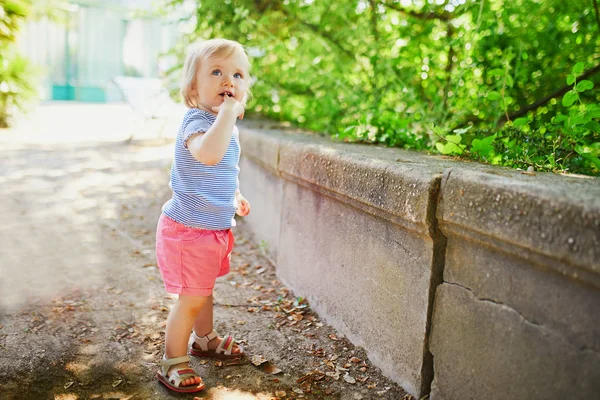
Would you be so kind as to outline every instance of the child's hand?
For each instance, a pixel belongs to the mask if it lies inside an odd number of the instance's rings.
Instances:
[[[243,119],[244,113],[244,106],[233,97],[231,96],[225,95],[223,101],[223,102],[220,106],[212,107],[213,111],[219,113],[221,112],[232,111],[236,117]]]
[[[247,216],[250,212],[250,205],[248,201],[241,194],[237,194],[237,202],[238,206],[236,212],[238,215],[243,217]]]

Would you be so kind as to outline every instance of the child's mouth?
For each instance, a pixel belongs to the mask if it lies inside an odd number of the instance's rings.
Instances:
[[[227,94],[228,97],[233,97],[233,94],[231,92],[227,91],[224,92],[219,94],[220,96],[224,98]]]

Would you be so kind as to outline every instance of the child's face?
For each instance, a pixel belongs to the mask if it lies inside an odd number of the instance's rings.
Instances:
[[[225,94],[235,98],[239,102],[243,104],[249,84],[248,60],[243,52],[237,49],[229,56],[220,56],[218,55],[202,60],[198,69],[192,94],[197,97],[197,103],[199,108],[212,113],[217,114],[211,107],[216,107],[222,104]]]

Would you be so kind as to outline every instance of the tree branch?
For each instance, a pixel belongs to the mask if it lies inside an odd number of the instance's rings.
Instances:
[[[377,23],[377,4],[375,0],[370,0],[371,10],[371,21],[373,33],[375,41],[376,42],[377,42],[379,38],[378,34]]]
[[[322,30],[317,26],[310,23],[290,14],[288,10],[282,8],[278,11],[284,12],[282,13],[293,20],[291,21],[297,21],[302,25],[308,28],[316,34],[326,39],[335,46],[346,55],[353,60],[357,59],[356,58],[355,54],[349,50],[343,47],[339,41],[335,39],[332,35],[327,32]]]
[[[447,73],[444,91],[443,105],[445,110],[447,108],[447,104],[448,96],[450,89],[452,75],[454,51],[454,48],[452,44],[452,38],[454,31],[452,25],[448,23],[447,28],[447,39],[449,43],[448,54],[448,61],[445,69],[446,75]]]
[[[407,10],[394,3],[381,2],[382,5],[406,15],[419,19],[426,20],[435,19],[443,21],[449,21],[453,19],[453,16],[448,12],[444,12],[440,14],[434,12],[424,13],[419,12],[412,10]]]
[[[530,111],[534,110],[544,105],[552,99],[562,96],[572,88],[572,85],[567,85],[541,99],[532,104],[522,108],[507,117],[511,120],[521,117],[525,115]],[[585,72],[576,79],[579,81],[591,76],[600,71],[600,65],[598,65]],[[500,119],[500,123],[505,123],[507,120],[506,116]]]

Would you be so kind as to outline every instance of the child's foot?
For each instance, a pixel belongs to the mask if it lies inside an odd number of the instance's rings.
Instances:
[[[190,368],[189,363],[180,363],[182,364],[177,364],[168,369],[167,378],[170,378],[175,371],[181,376],[186,372],[189,371],[194,374],[194,376],[183,379],[180,383],[179,386],[185,387],[186,386],[198,385],[202,383],[202,379]]]
[[[232,336],[228,335],[221,338],[215,330],[205,336],[200,337],[193,331],[193,336],[194,340],[190,351],[192,355],[201,357],[224,358],[241,358],[244,354],[243,347],[237,344]]]
[[[196,374],[194,370],[189,367],[189,356],[183,356],[169,359],[163,358],[160,363],[161,367],[161,371],[157,372],[157,377],[161,383],[171,390],[178,392],[183,392],[187,393],[192,392],[196,392],[202,390],[205,386],[200,377]]]

